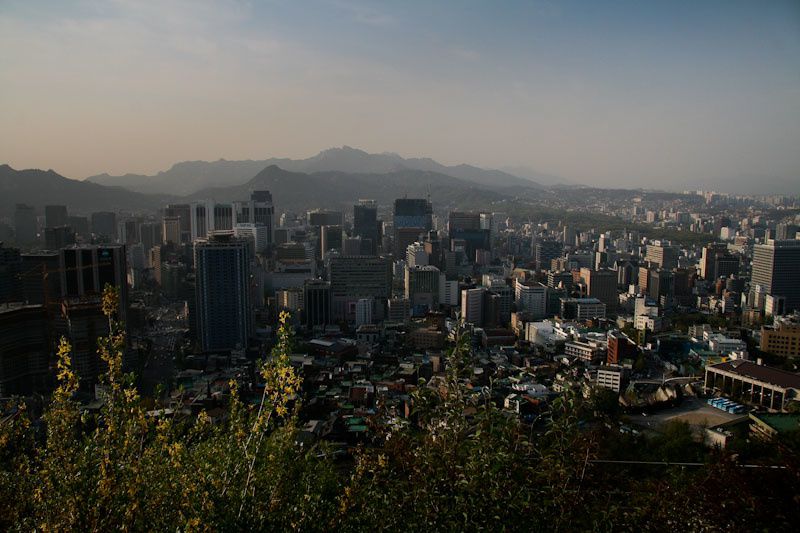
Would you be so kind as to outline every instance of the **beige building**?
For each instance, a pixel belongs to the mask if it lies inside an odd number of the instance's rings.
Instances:
[[[773,326],[762,326],[761,333],[761,340],[760,349],[762,351],[785,357],[795,357],[800,356],[800,319],[796,316],[777,317]]]

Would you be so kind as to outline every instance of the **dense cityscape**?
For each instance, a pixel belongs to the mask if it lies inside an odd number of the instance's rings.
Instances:
[[[69,342],[80,413],[100,415],[109,399],[102,339],[113,327],[103,303],[103,288],[113,287],[118,297],[114,314],[122,325],[121,364],[148,405],[147,416],[195,425],[199,416],[224,426],[230,415],[232,390],[246,404],[256,405],[267,385],[259,374],[263,359],[276,344],[282,321],[295,337],[284,356],[302,383],[290,400],[298,407],[294,438],[305,447],[321,445],[346,466],[363,447],[379,449],[385,429],[418,423],[419,388],[435,391],[446,382],[455,343],[462,341],[467,370],[458,385],[527,431],[542,432],[551,424],[554,401],[572,396],[595,406],[585,421],[591,427],[606,419],[604,430],[649,439],[684,426],[691,440],[713,450],[733,450],[726,460],[786,469],[780,458],[739,452],[752,442],[791,443],[800,426],[800,276],[800,200],[796,197],[735,197],[696,190],[664,198],[662,193],[630,190],[627,205],[598,194],[578,207],[582,219],[573,223],[568,208],[557,217],[538,215],[534,206],[525,218],[495,211],[440,210],[432,198],[397,198],[390,206],[359,198],[344,210],[309,205],[307,211],[285,211],[268,190],[252,190],[249,199],[225,203],[212,200],[159,206],[144,212],[75,212],[67,205],[15,205],[11,237],[2,244],[0,395],[9,400],[3,424],[25,413],[35,421],[57,386],[58,338]],[[600,449],[585,458],[600,463],[610,450]],[[580,190],[558,193],[566,205]],[[666,462],[692,462],[679,455],[659,458]],[[600,225],[613,212],[610,228]]]
[[[685,532],[794,531],[800,523],[800,41],[800,4],[797,0],[640,2],[628,0],[385,1],[365,0],[2,0],[0,15],[0,531],[87,532],[343,531]]]

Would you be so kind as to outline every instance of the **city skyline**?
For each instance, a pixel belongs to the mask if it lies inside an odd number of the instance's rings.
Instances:
[[[690,184],[709,186],[750,181],[791,183],[798,175],[800,160],[794,147],[800,131],[800,68],[800,12],[794,3],[672,3],[667,7],[628,3],[508,3],[502,9],[486,4],[393,5],[335,1],[311,4],[215,2],[161,4],[119,1],[107,3],[7,3],[0,11],[3,110],[8,119],[0,130],[0,160],[18,168],[51,168],[74,179],[100,173],[154,173],[182,160],[304,158],[329,147],[347,144],[372,152],[396,152],[408,157],[431,157],[447,164],[466,163],[524,173],[525,167],[588,186],[641,186],[676,190]]]

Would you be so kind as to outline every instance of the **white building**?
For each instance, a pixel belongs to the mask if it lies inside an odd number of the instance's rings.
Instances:
[[[515,279],[514,296],[518,311],[524,311],[530,314],[533,319],[540,319],[547,316],[547,295],[548,287],[539,283],[530,285],[520,281],[519,279]]]
[[[607,388],[619,393],[621,390],[623,375],[623,369],[618,366],[602,366],[598,368],[597,375],[597,385],[601,387]]]

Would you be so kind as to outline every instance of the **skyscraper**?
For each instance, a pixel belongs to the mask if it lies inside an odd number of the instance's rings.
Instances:
[[[393,221],[394,231],[394,253],[396,257],[404,257],[408,245],[419,239],[420,234],[426,233],[432,229],[432,206],[429,200],[423,199],[415,199],[403,198],[395,200]]]
[[[482,229],[481,224],[481,217],[480,213],[463,212],[453,211],[449,213],[448,224],[448,230],[451,243],[460,240],[464,242],[465,254],[470,261],[475,261],[475,252],[478,250],[490,250],[491,246],[491,234],[490,229]]]
[[[116,214],[113,212],[96,212],[91,214],[91,231],[98,236],[104,237],[110,240],[116,240],[117,234],[117,227]]]
[[[68,213],[66,205],[47,205],[45,208],[45,227],[59,227],[68,225]]]
[[[172,241],[177,244],[180,243],[187,243],[191,241],[191,212],[192,206],[189,204],[168,204],[164,212],[164,219],[175,217],[177,217],[179,221],[178,234],[178,240]]]
[[[15,234],[17,244],[29,244],[35,242],[37,237],[37,222],[34,207],[24,204],[16,204],[14,221],[15,223]]]
[[[353,206],[353,215],[354,221],[353,234],[361,238],[364,252],[369,255],[377,255],[378,235],[377,206],[373,200],[360,200],[358,204]]]
[[[343,236],[342,227],[338,225],[325,225],[320,227],[320,245],[321,257],[325,259],[329,251],[341,251],[343,243]]]
[[[391,296],[392,280],[392,262],[387,258],[372,256],[341,256],[331,258],[330,271],[332,314],[333,320],[346,320],[351,323],[355,318],[355,303],[362,298],[372,298],[381,304],[376,306],[374,319],[382,320],[385,315],[383,305]]]
[[[470,323],[479,326],[483,324],[483,308],[485,288],[475,288],[471,289],[463,289],[461,299],[461,317],[465,323]]]
[[[321,280],[306,280],[304,284],[303,307],[304,305],[304,323],[308,329],[324,326],[331,323],[331,283]]]
[[[444,277],[437,267],[429,266],[406,266],[405,271],[405,298],[409,300],[412,308],[423,308],[435,310],[439,307],[440,285],[445,282]]]
[[[194,256],[196,271],[196,283],[197,331],[201,346],[204,351],[224,351],[247,346],[252,329],[252,321],[250,301],[250,265],[248,257],[247,240],[235,238],[231,232],[215,232],[210,234],[208,239],[195,241]]]
[[[165,244],[180,244],[182,242],[182,219],[178,216],[165,216],[163,219],[163,223],[162,242]]]
[[[800,240],[771,240],[764,244],[754,246],[752,266],[751,291],[757,286],[766,294],[785,298],[785,311],[789,313],[800,308]]]
[[[127,304],[127,264],[126,249],[124,245],[111,245],[76,245],[65,247],[59,250],[59,269],[61,293],[62,298],[70,298],[101,295],[107,283],[120,290],[120,319],[125,319]]]
[[[580,273],[581,277],[586,285],[587,291],[587,296],[591,298],[596,298],[605,304],[607,314],[611,315],[615,314],[618,301],[617,284],[617,273],[612,270],[595,270],[587,268],[581,268]]]
[[[549,270],[551,267],[551,260],[561,257],[563,250],[563,244],[553,239],[540,239],[535,242],[534,249],[534,257],[537,270]]]

